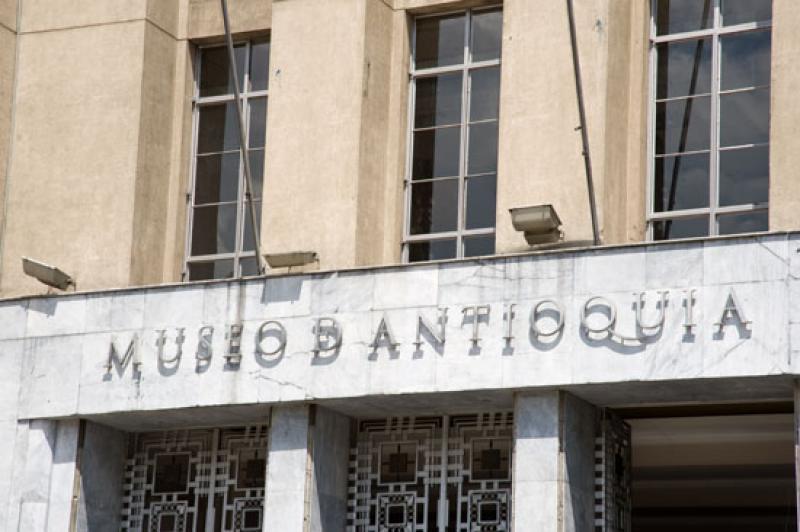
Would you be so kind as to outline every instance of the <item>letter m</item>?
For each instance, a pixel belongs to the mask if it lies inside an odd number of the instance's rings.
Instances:
[[[130,362],[134,367],[134,372],[136,372],[141,364],[138,349],[138,334],[134,333],[131,338],[128,345],[124,350],[119,348],[116,336],[112,335],[106,367],[107,372],[110,372],[115,364],[120,369],[120,373],[124,373],[125,369]]]

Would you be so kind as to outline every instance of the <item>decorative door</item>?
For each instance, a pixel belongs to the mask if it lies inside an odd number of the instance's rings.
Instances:
[[[190,430],[131,434],[129,444],[129,456],[126,464],[123,495],[123,511],[121,528],[122,532],[241,532],[262,530],[264,492],[265,488],[268,430],[265,424],[237,428]]]
[[[600,433],[595,441],[595,462],[596,466],[595,487],[595,532],[631,532],[631,431],[629,425],[609,411],[603,411],[600,427]]]
[[[348,532],[498,532],[510,530],[511,480],[512,414],[503,412],[453,416],[410,417],[360,422],[355,448],[351,452],[350,495],[348,511]]]

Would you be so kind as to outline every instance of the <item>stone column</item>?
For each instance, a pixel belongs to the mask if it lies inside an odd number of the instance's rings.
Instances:
[[[306,405],[287,407],[277,407],[273,409],[270,430],[264,521],[264,531],[279,530],[283,532],[329,532],[340,531],[345,528],[347,496],[347,473],[349,457],[349,419],[326,409]]]
[[[593,531],[595,408],[568,393],[553,391],[534,394],[517,395],[515,403],[515,439],[513,463],[513,494],[512,517],[514,530],[535,530],[539,532],[589,532]]]

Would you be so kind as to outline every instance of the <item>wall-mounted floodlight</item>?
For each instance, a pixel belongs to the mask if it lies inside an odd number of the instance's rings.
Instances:
[[[265,254],[264,257],[271,268],[289,268],[302,266],[313,263],[318,261],[318,253],[311,251],[295,251],[283,253]]]
[[[23,256],[22,260],[23,270],[25,274],[34,278],[47,285],[61,290],[65,290],[70,286],[75,286],[74,280],[68,275],[58,268]]]
[[[561,221],[552,205],[547,204],[545,205],[540,205],[510,209],[512,223],[515,229],[523,232],[526,240],[529,245],[535,245],[553,243],[557,242],[563,238],[563,233],[560,231]]]

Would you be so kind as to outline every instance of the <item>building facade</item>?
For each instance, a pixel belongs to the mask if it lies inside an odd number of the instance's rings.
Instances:
[[[229,0],[232,47],[228,49],[219,0],[88,0],[84,2],[0,0],[0,452],[0,530],[445,532],[450,531],[781,531],[797,529],[797,271],[800,266],[797,93],[800,11],[788,0]],[[72,278],[67,290],[54,290],[22,270],[23,256],[54,265]],[[524,224],[519,210],[549,219],[545,233]]]

